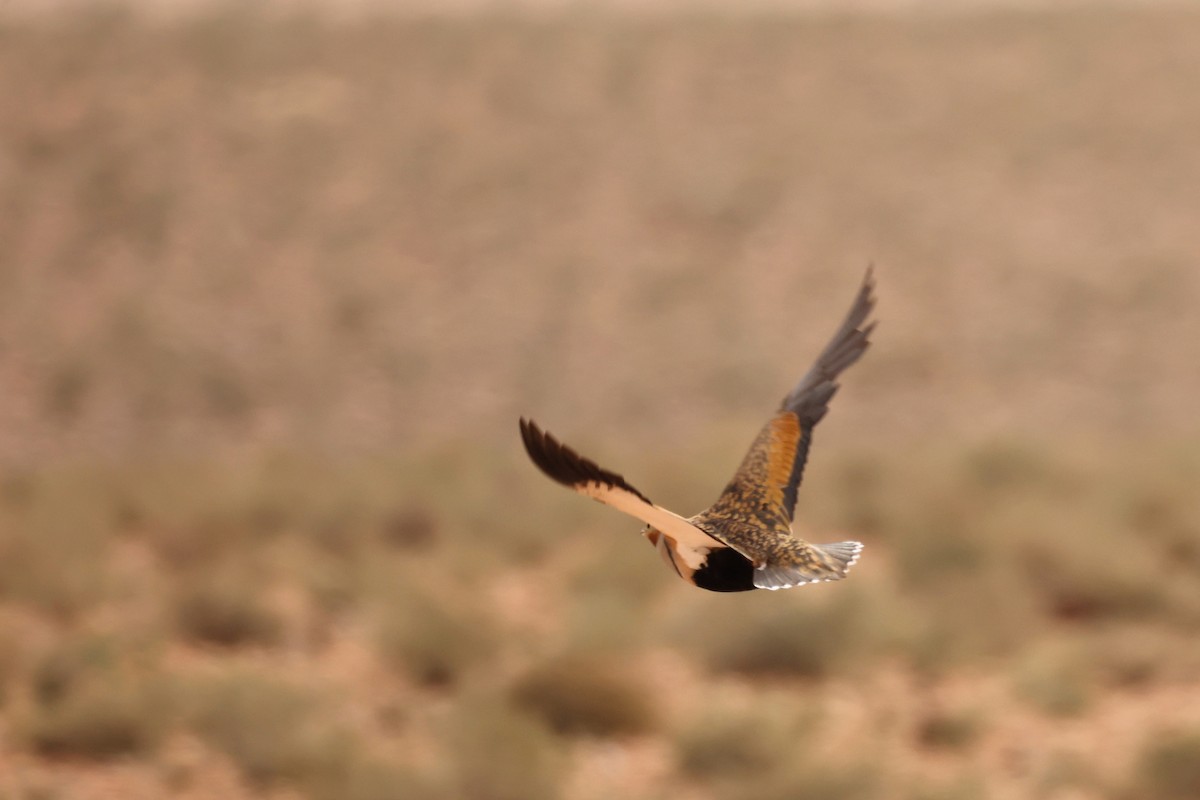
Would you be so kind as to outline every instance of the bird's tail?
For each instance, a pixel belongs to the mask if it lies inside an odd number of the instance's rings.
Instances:
[[[774,590],[794,587],[810,583],[839,580],[845,577],[849,570],[858,560],[863,548],[861,543],[852,540],[827,544],[803,544],[801,556],[788,563],[769,563],[754,572],[754,583],[757,588]]]

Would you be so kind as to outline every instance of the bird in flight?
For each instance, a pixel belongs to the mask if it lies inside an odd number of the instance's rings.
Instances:
[[[854,541],[815,545],[799,539],[791,530],[797,491],[806,462],[814,427],[826,414],[840,374],[859,359],[868,346],[875,322],[867,322],[875,304],[873,272],[869,269],[845,319],[822,352],[763,427],[724,492],[710,508],[687,519],[655,504],[619,475],[582,456],[524,417],[519,422],[524,446],[535,465],[554,481],[645,522],[642,534],[657,549],[666,563],[684,580],[706,590],[724,592],[788,588],[816,582],[842,579],[859,558],[863,545]]]

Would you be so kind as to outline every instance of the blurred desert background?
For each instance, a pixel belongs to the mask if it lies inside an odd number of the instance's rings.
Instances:
[[[1166,3],[802,2],[702,8],[684,3],[131,4],[13,1],[0,5],[0,791],[2,800],[270,798],[274,800],[1196,800],[1200,788],[1200,8]],[[516,417],[529,415],[666,506],[690,514],[714,500],[757,430],[839,322],[868,263],[877,269],[880,328],[818,430],[796,513],[807,538],[864,540],[865,556],[848,581],[779,593],[705,594],[672,577],[629,519],[565,491],[538,474],[520,450]]]

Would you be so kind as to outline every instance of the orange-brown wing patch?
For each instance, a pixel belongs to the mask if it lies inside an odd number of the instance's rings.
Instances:
[[[790,529],[791,514],[788,502],[789,493],[794,497],[792,486],[798,451],[802,444],[803,432],[797,416],[789,411],[780,411],[760,431],[730,483],[714,506],[700,516],[701,520],[723,523],[748,523],[764,530],[785,532]]]
[[[796,459],[797,446],[800,438],[800,424],[796,414],[789,412],[781,412],[771,419],[765,428],[768,433],[767,452],[767,474],[765,484],[772,504],[782,504],[784,491],[790,482]]]

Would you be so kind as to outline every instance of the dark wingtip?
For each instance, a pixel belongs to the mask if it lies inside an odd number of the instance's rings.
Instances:
[[[594,462],[582,456],[539,427],[531,420],[520,417],[520,428],[523,444],[531,460],[546,476],[563,485],[572,488],[592,482],[597,482],[629,491],[647,503],[652,502],[633,487],[620,475],[604,469]]]
[[[876,303],[875,291],[874,264],[869,264],[860,287],[841,325],[819,355],[811,368],[784,399],[781,408],[793,411],[800,416],[802,424],[813,425],[823,417],[832,392],[817,391],[820,387],[829,386],[836,391],[840,374],[857,361],[869,347],[877,322],[872,318]]]

